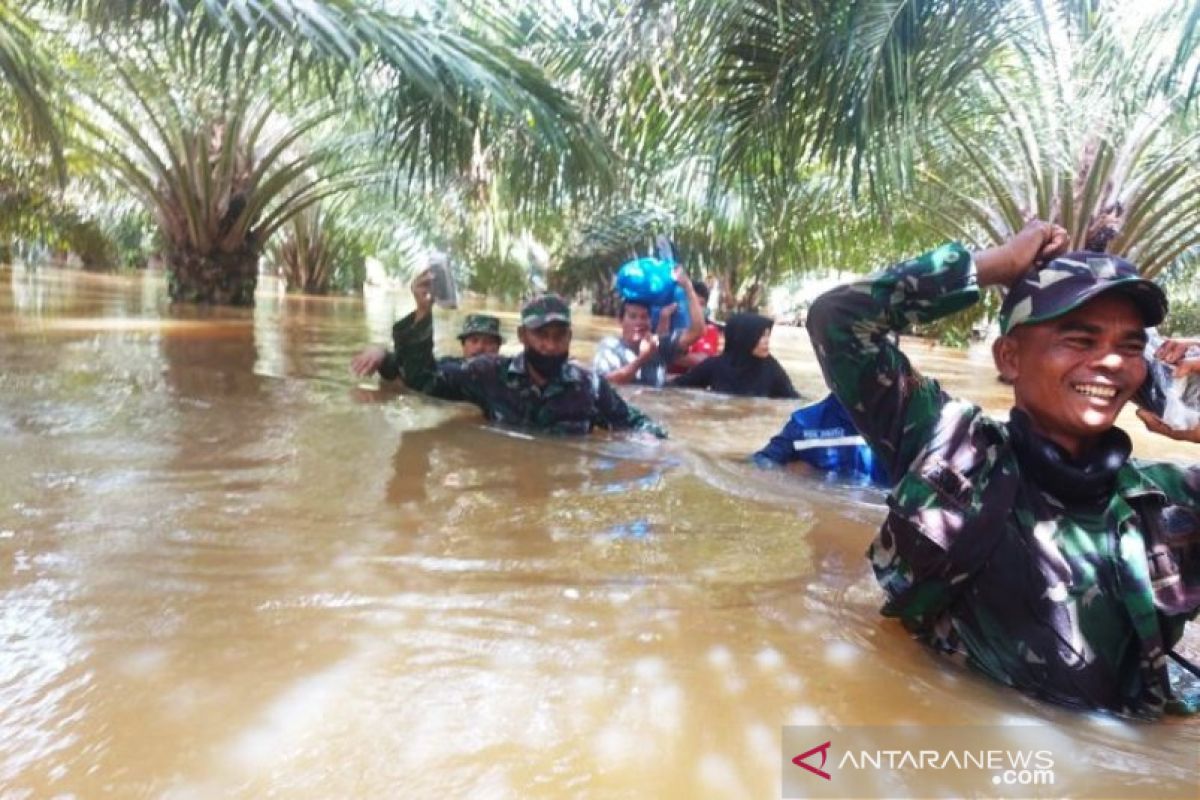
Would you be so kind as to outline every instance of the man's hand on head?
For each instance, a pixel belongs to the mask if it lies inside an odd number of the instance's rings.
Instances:
[[[1026,223],[1021,230],[1002,245],[1011,261],[1010,267],[1018,278],[1032,267],[1039,266],[1066,252],[1069,242],[1069,235],[1063,227],[1041,220],[1034,219]]]
[[[1040,220],[1031,220],[1017,233],[1004,244],[979,251],[974,256],[980,286],[993,285],[1009,287],[1015,283],[1033,267],[1041,265],[1064,253],[1069,245],[1069,235],[1061,226]]]
[[[1200,428],[1195,428],[1188,430],[1176,430],[1165,423],[1160,417],[1145,409],[1139,409],[1135,412],[1148,429],[1153,432],[1174,440],[1200,443]]]

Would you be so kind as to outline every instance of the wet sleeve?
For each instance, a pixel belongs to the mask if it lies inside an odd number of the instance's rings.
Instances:
[[[889,337],[913,323],[927,323],[971,306],[980,298],[971,254],[956,242],[831,290],[814,301],[806,325],[828,386],[848,410],[856,426],[878,456],[883,458],[889,475],[903,474],[932,434],[943,406],[950,400],[935,380],[923,378]]]
[[[753,455],[753,459],[757,465],[763,468],[784,465],[797,459],[794,441],[803,438],[803,427],[790,418],[786,425],[761,449]]]
[[[659,357],[663,364],[668,366],[673,363],[680,353],[679,342],[687,331],[683,329],[675,329],[669,333],[666,337],[660,339],[659,353]]]
[[[669,382],[668,386],[687,388],[709,388],[711,384],[714,370],[718,359],[711,356]]]
[[[380,376],[386,380],[395,380],[401,377],[400,363],[395,352],[388,352],[381,363],[378,371]]]
[[[413,335],[413,330],[416,326],[415,319],[415,312],[412,312],[393,325],[392,333],[394,349],[386,355],[379,368],[379,375],[386,380],[395,380],[403,377],[399,352],[403,343],[408,342]],[[430,328],[429,335],[432,339],[432,322],[430,318]]]
[[[471,402],[487,410],[486,398],[487,370],[495,367],[494,359],[479,358],[468,360],[449,358],[436,361],[433,354],[433,326],[432,315],[428,315],[417,321],[406,318],[397,324],[393,330],[399,372],[403,375],[408,386],[424,394],[444,399]]]
[[[635,407],[625,402],[609,382],[597,373],[592,373],[593,390],[596,397],[596,416],[593,423],[599,427],[614,430],[635,430],[647,432],[661,439],[668,437],[667,430]]]

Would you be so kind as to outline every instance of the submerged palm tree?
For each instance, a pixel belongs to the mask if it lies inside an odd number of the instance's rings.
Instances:
[[[78,123],[92,135],[87,145],[121,182],[134,191],[156,220],[165,245],[169,295],[172,301],[241,305],[252,305],[260,255],[271,236],[291,218],[330,194],[346,190],[361,178],[362,165],[333,166],[331,146],[310,146],[304,141],[334,113],[328,107],[291,116],[280,113],[272,103],[254,96],[245,84],[231,97],[219,96],[198,86],[167,86],[153,70],[136,77],[118,67],[123,97],[133,108],[123,108],[96,93],[80,101],[90,116]]]
[[[279,268],[288,291],[309,294],[326,294],[339,273],[353,273],[357,268],[360,272],[364,255],[358,241],[341,227],[336,216],[323,204],[317,204],[295,214],[269,247],[270,255]]]
[[[346,171],[333,184],[329,173],[318,170],[323,154],[294,155],[292,151],[322,120],[305,115],[293,122],[282,147],[261,147],[269,127],[267,106],[236,105],[271,89],[324,98],[375,133],[374,147],[363,148],[387,159],[397,186],[425,186],[472,173],[482,151],[503,140],[508,146],[549,151],[559,166],[547,189],[568,169],[581,176],[602,177],[610,171],[607,145],[567,96],[514,48],[521,35],[503,14],[466,6],[430,16],[396,14],[349,0],[180,0],[176,2],[44,0],[45,5],[80,15],[133,49],[131,58],[115,58],[125,98],[91,92],[86,108],[99,110],[100,120],[81,119],[113,173],[152,207],[169,244],[170,290],[174,300],[242,304],[253,302],[254,265],[268,236],[296,212],[349,182]],[[210,95],[205,103],[181,96],[173,84],[199,74],[211,75],[211,85],[235,96],[229,100]],[[310,181],[290,195],[283,188],[301,174]]]

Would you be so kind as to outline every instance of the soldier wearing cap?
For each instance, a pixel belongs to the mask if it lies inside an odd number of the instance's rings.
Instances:
[[[464,358],[470,358],[480,354],[496,355],[504,341],[503,337],[500,333],[500,322],[497,317],[484,314],[470,314],[466,318],[457,337],[462,347]]]
[[[586,434],[594,428],[643,430],[664,438],[666,432],[637,409],[625,403],[609,383],[600,376],[567,360],[572,333],[569,305],[558,295],[542,294],[523,306],[518,336],[524,350],[515,357],[492,356],[463,360],[434,361],[431,318],[423,317],[396,339],[396,358],[409,386],[433,397],[475,403],[488,419],[517,427],[563,434]]]
[[[494,316],[483,314],[472,314],[467,316],[458,337],[462,348],[462,358],[472,358],[478,355],[496,355],[504,341],[500,331],[500,320]],[[432,274],[427,269],[413,281],[412,288],[416,309],[393,325],[393,341],[397,342],[408,339],[408,332],[416,326],[420,320],[433,312]],[[394,380],[401,377],[399,362],[394,352],[388,352],[384,347],[374,345],[366,347],[351,362],[351,370],[360,377],[366,377],[378,372],[385,380]]]
[[[1200,709],[1200,698],[1172,686],[1168,671],[1188,662],[1172,650],[1200,606],[1200,470],[1130,459],[1131,441],[1114,420],[1145,379],[1145,328],[1160,323],[1168,308],[1164,293],[1121,258],[1086,252],[1063,255],[1067,233],[1057,226],[1034,221],[1004,245],[973,253],[954,243],[831,291],[813,304],[807,325],[827,381],[896,484],[888,500],[889,514],[867,554],[887,598],[883,614],[897,617],[917,638],[1005,684],[1060,704],[1146,717]],[[1000,314],[1002,335],[992,348],[996,365],[1014,389],[1014,407],[1006,424],[987,417],[974,404],[950,398],[935,381],[919,374],[888,336],[913,322],[926,323],[970,306],[987,285],[1010,287]]]

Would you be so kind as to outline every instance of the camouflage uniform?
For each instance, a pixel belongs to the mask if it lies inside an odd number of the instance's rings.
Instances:
[[[963,655],[969,664],[1001,682],[1055,702],[1152,718],[1165,711],[1196,712],[1196,699],[1173,695],[1168,679],[1168,653],[1200,606],[1200,470],[1118,459],[1114,482],[1099,504],[1088,508],[1060,501],[1013,450],[1014,424],[990,420],[976,405],[951,399],[934,380],[920,376],[888,336],[915,322],[926,323],[970,306],[980,297],[972,258],[960,245],[952,244],[833,290],[814,303],[807,324],[827,382],[849,411],[855,424],[899,482],[888,499],[889,514],[867,555],[888,599],[882,613],[900,618],[906,628],[941,651]],[[1128,443],[1124,433],[1114,428],[1109,434]]]
[[[432,316],[427,316],[402,328],[403,320],[394,329],[397,363],[409,386],[428,395],[444,399],[470,402],[480,407],[488,419],[508,425],[558,434],[586,434],[594,428],[643,430],[662,438],[666,437],[665,430],[621,398],[606,380],[575,364],[569,362],[542,387],[535,386],[527,371],[524,353],[515,357],[495,356],[478,356],[469,360],[449,359],[434,360]]]
[[[416,312],[414,311],[394,324],[393,333],[394,351],[387,353],[378,370],[381,377],[387,380],[395,380],[402,377],[399,357],[397,356],[401,343],[409,339],[416,324]],[[494,336],[503,345],[504,339],[500,332],[500,320],[494,316],[481,314],[471,314],[466,317],[462,328],[457,337],[461,343],[469,335],[483,335]],[[457,360],[450,357],[443,357],[440,361]]]

